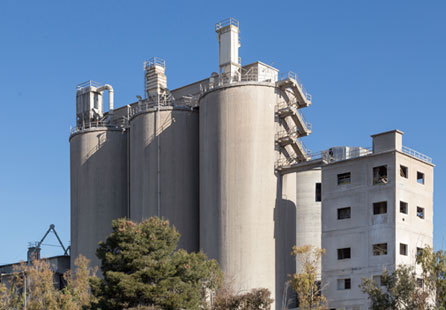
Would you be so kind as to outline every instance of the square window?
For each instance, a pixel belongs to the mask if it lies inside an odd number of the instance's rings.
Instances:
[[[424,208],[420,207],[417,207],[417,217],[421,218],[419,219],[424,219],[425,217]]]
[[[340,185],[350,184],[351,182],[351,173],[349,172],[345,173],[339,174],[337,176],[337,184]]]
[[[373,280],[377,286],[382,286],[382,276],[380,275],[375,275],[374,277],[373,275]]]
[[[338,260],[346,259],[350,259],[351,257],[351,249],[349,248],[341,248],[343,249],[338,249],[337,252],[338,256]]]
[[[374,215],[383,214],[387,213],[387,202],[385,201],[383,202],[379,202],[373,203],[373,213]]]
[[[421,278],[417,278],[416,280],[416,284],[418,288],[422,288],[424,285],[424,280]]]
[[[340,290],[344,290],[351,289],[351,279],[349,278],[347,279],[338,279],[337,282],[337,289]]]
[[[321,193],[322,195],[321,191],[322,187],[321,189],[321,183],[316,183],[315,194],[315,201],[317,202],[321,202]]]
[[[400,202],[400,213],[407,214],[408,214],[408,203],[401,201]]]
[[[380,244],[374,244],[373,247],[373,256],[376,256],[387,255],[387,243],[382,243]]]
[[[406,244],[400,243],[400,255],[402,255],[407,256],[408,254],[408,245]]]
[[[423,248],[421,248],[417,247],[416,253],[416,257],[421,256],[423,253]]]
[[[388,183],[387,170],[387,166],[380,166],[378,167],[374,167],[373,170],[373,185],[383,184],[387,184]]]
[[[400,176],[404,178],[408,178],[408,168],[402,165],[400,165]]]
[[[425,182],[424,175],[425,174],[421,172],[417,172],[417,183],[422,184],[426,183]]]
[[[341,208],[337,209],[337,215],[338,220],[347,219],[351,218],[351,208],[349,207],[345,207],[347,208]]]

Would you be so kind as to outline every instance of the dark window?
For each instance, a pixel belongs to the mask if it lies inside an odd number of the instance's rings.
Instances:
[[[422,288],[424,286],[424,282],[422,278],[418,278],[417,277],[416,282],[418,288]]]
[[[373,168],[373,185],[382,184],[386,184],[388,183],[387,170],[387,166],[381,166]]]
[[[400,255],[402,255],[407,256],[408,254],[408,245],[406,244],[400,243]]]
[[[351,218],[351,208],[349,207],[345,207],[347,208],[343,208],[337,209],[337,212],[338,220],[347,219]]]
[[[417,183],[422,184],[426,183],[425,182],[424,177],[424,173],[420,172],[417,172]]]
[[[345,282],[344,289],[351,289],[351,279],[345,279]]]
[[[380,275],[375,275],[374,277],[373,275],[373,280],[377,286],[382,286],[382,276]]]
[[[349,172],[347,173],[339,174],[337,175],[337,179],[338,185],[350,184],[351,182],[351,173]]]
[[[379,202],[373,203],[373,213],[374,215],[383,214],[387,213],[387,202],[385,201],[383,202]]]
[[[406,202],[400,201],[400,213],[407,214],[408,214],[408,204]]]
[[[424,208],[420,207],[417,207],[417,215],[420,219],[424,219],[425,217]]]
[[[408,178],[408,168],[404,166],[400,165],[400,176],[404,178]]]
[[[337,289],[340,290],[344,290],[351,289],[351,279],[338,279],[337,282]]]
[[[338,255],[338,260],[346,259],[350,259],[351,257],[351,250],[352,249],[348,248],[337,249]]]
[[[417,247],[417,250],[416,255],[419,256],[423,254],[423,248],[421,248]]]
[[[321,200],[321,193],[322,195],[321,191],[322,187],[321,189],[321,183],[316,183],[315,194],[315,200],[316,202],[320,202]]]
[[[387,255],[387,243],[382,243],[380,244],[374,244],[373,247],[373,255],[376,256]]]

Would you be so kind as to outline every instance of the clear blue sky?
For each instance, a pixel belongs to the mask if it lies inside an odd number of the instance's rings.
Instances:
[[[313,123],[313,134],[305,139],[306,146],[315,151],[338,145],[371,146],[370,134],[397,128],[405,131],[404,144],[432,157],[435,164],[435,244],[438,249],[446,236],[446,190],[446,148],[444,135],[446,127],[446,1],[373,0],[241,1],[66,1],[0,0],[0,100],[1,104],[0,157],[0,265],[26,258],[27,242],[39,240],[52,222],[66,244],[69,240],[70,192],[69,187],[69,129],[75,120],[75,85],[89,79],[114,85],[116,107],[135,101],[135,95],[141,95],[143,86],[142,62],[155,55],[166,59],[168,82],[171,89],[209,76],[211,72],[218,70],[218,49],[214,23],[231,15],[240,20],[242,46],[240,52],[244,63],[260,60],[283,71],[291,70],[297,72],[313,96],[313,105],[304,111],[308,120]],[[62,250],[46,245],[42,251],[43,256],[60,254]],[[45,243],[56,244],[53,236]]]

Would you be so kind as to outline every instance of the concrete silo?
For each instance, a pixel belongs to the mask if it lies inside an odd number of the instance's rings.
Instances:
[[[167,88],[164,60],[154,59],[146,64],[146,80],[147,98],[139,102],[135,109],[135,113],[130,120],[130,218],[136,222],[152,216],[158,216],[169,220],[181,234],[179,247],[191,251],[199,251],[199,209],[198,112],[189,106],[176,106]]]
[[[238,60],[238,22],[231,20],[217,24],[220,46],[220,76],[214,86],[203,94],[199,101],[200,111],[200,246],[209,257],[217,259],[224,271],[226,280],[237,293],[256,288],[263,287],[275,292],[274,219],[276,179],[274,165],[276,159],[275,146],[275,138],[276,126],[274,113],[278,95],[274,80],[259,81],[258,74],[253,73],[251,78],[241,70]],[[273,74],[277,75],[277,70],[265,65]]]
[[[108,85],[102,86],[89,82],[78,87],[77,94],[77,125],[70,137],[70,164],[71,186],[71,249],[72,263],[81,254],[90,259],[92,265],[99,265],[95,253],[99,242],[105,239],[111,231],[111,223],[114,218],[126,217],[128,204],[127,193],[127,135],[120,126],[114,125],[102,111],[102,91],[109,88],[109,116],[113,114],[113,89]]]

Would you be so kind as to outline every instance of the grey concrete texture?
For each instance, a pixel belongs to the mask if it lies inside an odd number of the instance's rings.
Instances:
[[[274,163],[276,158],[274,137],[275,131],[274,109],[277,98],[276,88],[270,86],[252,85],[240,85],[213,90],[206,94],[200,100],[200,246],[208,256],[218,260],[227,280],[237,292],[247,291],[253,288],[264,287],[275,293],[274,212],[277,181],[274,172]]]
[[[72,268],[75,259],[81,254],[87,257],[93,266],[98,266],[99,262],[95,254],[99,241],[103,241],[111,232],[113,219],[126,217],[128,204],[127,193],[127,134],[121,130],[99,129],[86,130],[80,133],[75,134],[70,137],[70,165],[71,187],[71,246]]]
[[[146,112],[138,114],[131,119],[130,126],[130,219],[139,222],[151,216],[157,216],[168,219],[181,234],[179,247],[191,251],[199,251],[199,197],[198,112],[185,108],[161,107],[160,113],[154,108]]]
[[[326,249],[326,254],[323,259],[322,268],[324,294],[327,298],[330,308],[346,308],[368,309],[369,303],[367,296],[362,293],[358,286],[364,277],[369,278],[380,275],[384,269],[393,270],[399,264],[415,265],[416,249],[433,244],[433,166],[414,157],[401,152],[402,142],[401,132],[395,131],[374,136],[374,153],[366,156],[336,162],[322,167],[322,247]],[[374,168],[381,166],[387,167],[387,177],[384,183],[374,184]],[[373,252],[373,244],[387,244],[387,254],[376,256]],[[347,184],[338,185],[338,174],[351,172],[351,181]],[[351,207],[350,218],[338,219],[337,209]],[[338,259],[337,249],[351,248],[351,258]],[[378,202],[387,202],[386,211],[375,214],[373,204]],[[338,282],[344,279],[351,279],[351,289],[339,289]],[[424,185],[417,182],[417,172],[424,173]],[[408,203],[407,214],[400,211],[400,202]],[[420,205],[425,210],[423,219],[417,216],[417,209]],[[408,250],[406,254],[400,252],[400,244],[406,244]],[[401,165],[407,168],[407,177],[401,176]]]

